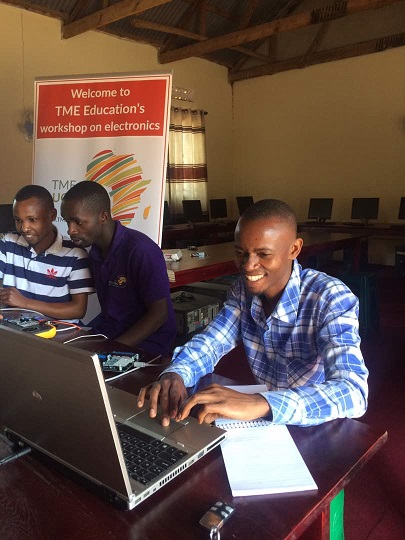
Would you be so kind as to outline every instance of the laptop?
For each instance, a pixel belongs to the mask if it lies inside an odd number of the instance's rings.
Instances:
[[[167,427],[161,426],[159,419],[150,419],[147,407],[138,409],[136,396],[105,384],[99,358],[94,353],[65,345],[0,325],[0,346],[2,351],[0,366],[3,381],[7,381],[0,393],[0,424],[13,442],[19,441],[45,454],[101,487],[110,500],[131,510],[218,445],[225,437],[226,431],[208,424],[200,424],[192,416],[180,423],[173,422]]]

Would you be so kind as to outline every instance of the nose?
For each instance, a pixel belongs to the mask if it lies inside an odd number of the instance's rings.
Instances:
[[[30,228],[30,224],[29,222],[21,221],[20,224],[20,228],[21,232],[27,232]]]
[[[253,254],[245,254],[242,260],[242,266],[244,270],[248,272],[252,270],[257,266],[258,262],[258,258],[256,254],[252,253]]]
[[[77,231],[74,222],[69,222],[68,225],[68,232],[69,236],[74,236]]]

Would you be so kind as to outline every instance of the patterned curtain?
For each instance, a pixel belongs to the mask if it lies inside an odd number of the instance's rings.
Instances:
[[[207,212],[207,176],[205,130],[205,111],[186,109],[172,106],[170,119],[169,134],[168,168],[167,175],[166,198],[169,202],[171,213],[173,217],[183,214],[182,199],[200,199],[203,212]]]

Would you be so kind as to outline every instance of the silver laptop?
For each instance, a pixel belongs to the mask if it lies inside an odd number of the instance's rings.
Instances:
[[[225,438],[225,431],[207,424],[199,425],[196,419],[190,417],[182,423],[171,422],[170,427],[162,427],[158,419],[149,419],[148,408],[138,409],[136,396],[105,384],[98,356],[88,351],[61,344],[0,325],[0,371],[4,382],[0,395],[0,424],[12,440],[21,440],[29,446],[42,452],[90,480],[107,491],[110,499],[124,503],[127,509],[132,509],[214,448]]]

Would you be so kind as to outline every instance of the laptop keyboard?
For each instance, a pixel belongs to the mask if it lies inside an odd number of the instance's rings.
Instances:
[[[187,453],[162,441],[129,427],[119,424],[117,428],[120,439],[124,457],[129,475],[134,480],[146,485],[162,474],[169,468],[174,465],[184,457]]]

